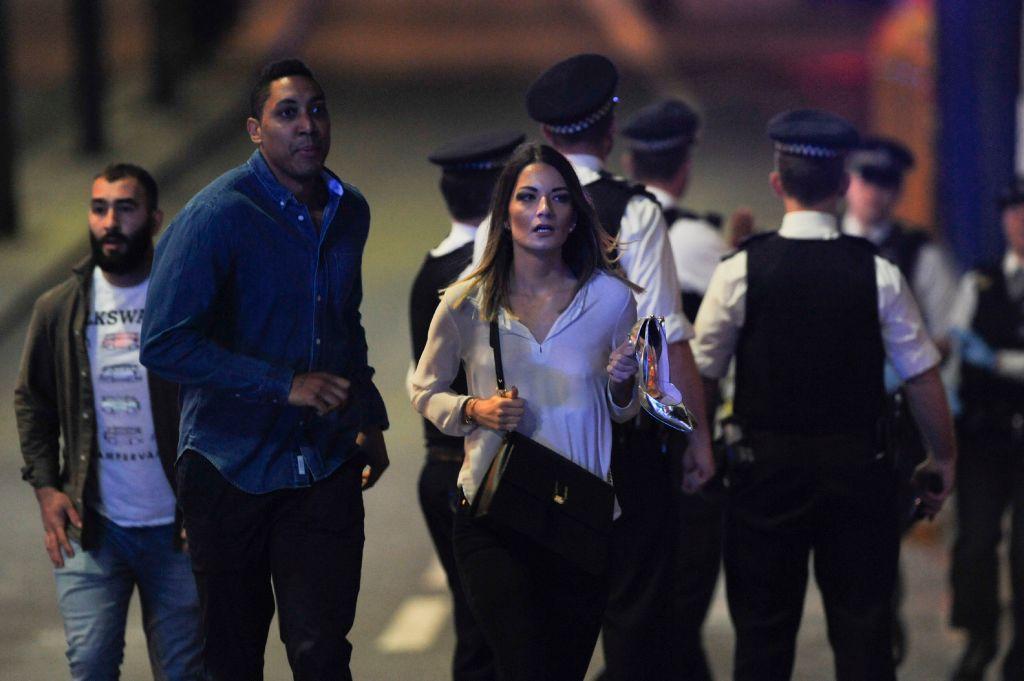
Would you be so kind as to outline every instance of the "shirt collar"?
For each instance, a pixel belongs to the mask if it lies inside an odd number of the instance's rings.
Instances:
[[[288,201],[296,201],[294,195],[277,180],[258,148],[253,152],[248,161],[249,166],[274,201],[283,207]],[[342,184],[332,173],[325,168],[321,171],[321,175],[329,192],[334,195],[340,197],[345,193]]]
[[[889,221],[884,221],[871,225],[866,225],[850,213],[848,212],[844,214],[842,222],[842,232],[849,235],[865,238],[877,246],[884,242],[892,232],[893,224]]]
[[[1012,250],[1008,250],[1003,260],[1003,270],[1004,274],[1008,279],[1012,277],[1018,272],[1024,269],[1024,261]]]
[[[656,198],[663,210],[666,210],[675,206],[676,202],[675,197],[663,189],[652,185],[646,185],[644,188]]]
[[[586,184],[598,178],[599,174],[603,169],[603,161],[596,156],[589,154],[565,154],[567,159],[573,167],[576,172],[581,184]]]
[[[430,251],[431,256],[437,258],[452,252],[463,246],[467,243],[474,242],[477,230],[477,226],[456,221],[452,223],[449,234],[435,248]]]
[[[839,232],[836,217],[829,213],[814,211],[795,211],[786,213],[783,219],[781,227],[778,232],[779,236],[792,239],[806,239],[825,240],[838,238]]]

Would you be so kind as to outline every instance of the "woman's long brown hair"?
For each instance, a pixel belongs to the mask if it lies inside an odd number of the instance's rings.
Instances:
[[[604,272],[618,279],[637,293],[643,289],[628,280],[616,259],[612,257],[616,242],[601,225],[593,205],[581,185],[573,167],[563,155],[548,145],[527,142],[519,146],[506,164],[496,185],[490,213],[490,230],[481,263],[464,281],[475,282],[476,286],[467,287],[467,294],[475,288],[479,289],[481,314],[484,320],[493,320],[501,307],[510,308],[509,301],[512,274],[513,246],[511,231],[507,226],[509,219],[509,205],[519,177],[524,168],[535,163],[544,163],[554,168],[562,176],[571,198],[576,224],[562,247],[562,258],[577,280],[576,291],[583,287],[596,271]]]

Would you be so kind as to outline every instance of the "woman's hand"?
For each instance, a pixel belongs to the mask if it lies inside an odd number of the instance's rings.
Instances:
[[[489,398],[471,398],[467,403],[465,408],[467,416],[482,426],[496,430],[513,431],[519,424],[525,411],[525,400],[518,398],[518,391],[516,387],[512,387],[503,394],[499,393]]]
[[[617,405],[624,406],[630,403],[635,385],[635,376],[638,371],[639,366],[634,354],[634,346],[627,340],[610,353],[607,368],[607,372],[609,376],[609,385],[613,400]]]

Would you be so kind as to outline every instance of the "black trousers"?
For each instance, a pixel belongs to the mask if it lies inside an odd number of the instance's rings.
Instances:
[[[813,551],[815,576],[821,592],[838,681],[893,681],[891,602],[896,579],[900,531],[895,473],[890,459],[877,451],[874,433],[861,436],[806,436],[757,433],[747,435],[756,461],[731,471],[724,543],[724,560],[728,601],[736,632],[734,675],[735,681],[787,681],[791,677],[797,636],[805,598],[809,557]]]
[[[602,629],[606,668],[602,679],[609,681],[658,681],[673,677],[670,659],[672,647],[678,644],[672,638],[672,600],[676,533],[676,510],[671,461],[666,452],[668,444],[667,432],[641,419],[639,429],[632,423],[616,425],[611,465],[616,496],[623,511],[614,524],[609,562],[609,596]]]
[[[419,500],[434,546],[447,577],[450,590],[452,594],[456,642],[452,666],[452,681],[490,681],[495,679],[494,659],[488,644],[469,607],[455,560],[452,538],[455,506],[458,500],[457,477],[462,463],[458,460],[441,460],[428,458],[420,474],[418,486]]]
[[[359,588],[364,533],[359,461],[348,462],[327,478],[307,488],[282,490],[260,495],[246,494],[228,482],[206,458],[190,450],[181,457],[177,468],[178,492],[201,604],[204,665],[209,681],[262,681],[264,653],[276,595],[281,634],[296,681],[346,681],[352,679],[349,666],[352,647],[346,638],[354,619]]]
[[[953,592],[952,625],[966,629],[973,635],[994,635],[997,630],[1000,616],[998,547],[1001,541],[1004,514],[1009,510],[1011,514],[1009,543],[1010,581],[1012,590],[1013,640],[1010,659],[1019,663],[1019,675],[1005,678],[1024,679],[1024,442],[1013,443],[1007,438],[1000,440],[962,439],[957,466],[957,512],[958,526],[951,572]]]
[[[671,592],[671,629],[669,646],[671,678],[676,681],[712,681],[712,677],[703,643],[702,628],[712,601],[722,559],[722,542],[724,511],[724,502],[722,498],[702,494],[688,495],[678,492],[676,500],[678,529]]]
[[[606,580],[582,571],[564,559],[521,535],[496,530],[471,517],[467,507],[461,505],[456,513],[453,534],[454,551],[468,602],[494,654],[498,677],[502,681],[582,681],[586,674],[599,632],[606,595]]]

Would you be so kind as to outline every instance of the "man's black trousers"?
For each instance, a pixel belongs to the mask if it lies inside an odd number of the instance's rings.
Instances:
[[[724,561],[728,601],[737,636],[734,669],[735,681],[787,681],[791,677],[796,642],[807,585],[809,559],[813,553],[814,574],[822,596],[837,681],[893,681],[891,602],[896,579],[900,532],[896,475],[889,457],[878,451],[875,434],[810,436],[773,433],[748,433],[747,441],[755,460],[731,471],[724,541]]]
[[[1012,442],[1008,436],[1001,439],[962,439],[957,465],[957,535],[954,547],[951,578],[953,589],[952,625],[964,628],[974,637],[996,637],[1001,611],[999,592],[999,545],[1001,541],[1004,514],[1009,510],[1011,517],[1008,550],[1012,594],[1013,638],[1009,662],[1017,667],[1017,676],[1007,674],[1006,679],[1024,679],[1024,442]]]
[[[444,459],[430,454],[421,472],[418,487],[420,505],[441,564],[447,576],[449,587],[452,593],[456,642],[452,668],[452,681],[493,681],[495,674],[493,656],[481,630],[477,624],[466,599],[454,555],[452,539],[455,506],[459,499],[457,479],[461,464],[461,458]]]
[[[201,604],[205,670],[209,681],[257,681],[263,679],[264,653],[276,595],[282,640],[296,681],[347,681],[352,678],[349,667],[352,646],[346,639],[355,615],[364,540],[360,461],[349,461],[327,478],[306,488],[282,490],[260,495],[248,494],[231,485],[204,456],[188,450],[177,464],[178,497],[182,510]]]
[[[609,597],[602,628],[605,669],[602,681],[653,681],[676,677],[671,673],[670,652],[679,642],[671,640],[672,589],[676,532],[676,509],[672,467],[667,452],[668,444],[667,433],[643,414],[638,420],[616,425],[611,465],[616,497],[621,507],[621,516],[614,522],[609,563]]]

